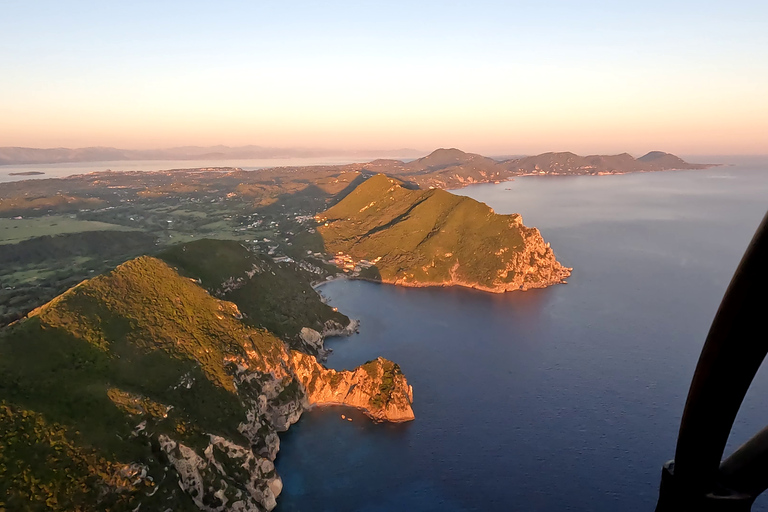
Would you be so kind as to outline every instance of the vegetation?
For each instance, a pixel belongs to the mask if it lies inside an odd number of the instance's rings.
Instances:
[[[378,174],[358,187],[343,200],[319,216],[324,223],[319,229],[329,251],[349,254],[355,259],[378,260],[375,265],[383,281],[394,282],[436,284],[460,281],[492,287],[514,280],[515,272],[507,270],[509,262],[525,249],[524,236],[528,228],[523,228],[519,215],[497,215],[486,205],[466,197],[457,196],[441,190],[408,190],[397,180]]]
[[[224,367],[224,359],[228,356],[236,357],[245,355],[246,350],[254,350],[268,360],[277,356],[274,345],[281,343],[266,332],[249,330],[234,317],[239,314],[235,305],[216,300],[199,287],[180,276],[162,261],[148,257],[140,257],[120,265],[112,273],[94,278],[76,287],[32,314],[39,317],[44,326],[58,328],[101,349],[120,353],[125,346],[135,347],[142,351],[161,349],[175,358],[197,362],[210,381],[223,388],[234,391],[231,375]]]
[[[119,230],[124,231],[131,229],[126,227],[102,222],[78,220],[69,216],[56,215],[43,217],[15,219],[0,218],[0,244],[15,243],[37,237],[91,231]]]
[[[251,366],[261,364],[262,371],[281,363],[282,342],[266,331],[249,328],[237,319],[237,306],[216,300],[189,279],[180,276],[160,260],[142,256],[117,267],[113,272],[84,282],[33,313],[30,318],[0,331],[0,399],[4,401],[0,416],[0,468],[2,485],[12,485],[6,508],[14,510],[122,510],[135,508],[137,498],[149,509],[191,510],[191,499],[179,489],[174,474],[153,438],[135,434],[141,421],[154,434],[167,433],[193,447],[207,446],[210,432],[247,445],[236,428],[245,418],[245,410],[233,386],[233,370],[225,361],[252,353]],[[121,483],[118,477],[130,463],[139,463],[151,478],[131,485]],[[157,492],[140,492],[144,486],[158,485]]]
[[[86,278],[108,270],[129,258],[156,251],[156,240],[154,236],[138,231],[89,231],[51,236],[40,236],[12,244],[0,244],[0,326],[19,319],[36,307],[52,299]]]
[[[220,298],[234,302],[242,313],[246,324],[263,328],[285,339],[292,340],[297,338],[302,328],[307,326],[321,332],[326,322],[331,321],[343,327],[349,325],[349,318],[324,303],[312,287],[310,282],[328,275],[324,271],[319,274],[308,272],[292,262],[276,263],[270,258],[253,253],[235,241],[201,240],[169,248],[158,256],[175,267],[183,274],[201,281],[202,285]]]
[[[381,383],[377,393],[371,397],[370,402],[371,407],[375,409],[379,409],[386,406],[392,398],[392,393],[395,388],[395,379],[402,377],[402,372],[398,364],[384,359],[369,361],[362,366],[368,372],[370,379],[375,380],[378,376],[378,368],[381,367],[382,371]]]
[[[297,262],[306,259],[307,251],[324,253],[322,239],[314,230],[313,215],[349,192],[362,178],[361,172],[339,167],[316,167],[312,168],[288,168],[248,172],[233,169],[161,171],[157,172],[94,173],[65,179],[49,179],[4,183],[0,191],[0,244],[0,327],[16,320],[83,280],[108,270],[118,264],[142,254],[152,254],[176,244],[206,238],[237,240],[255,252],[292,256]],[[323,277],[336,269],[313,260],[312,265],[326,270]]]
[[[93,450],[83,448],[72,441],[72,433],[60,425],[47,423],[42,415],[0,402],[0,509],[11,511],[87,511],[98,505],[99,510],[128,510],[128,505],[135,496],[136,492],[121,492],[105,493],[109,488],[118,489],[128,484],[121,472],[124,467],[106,459]],[[152,486],[151,481],[146,481],[147,488]]]

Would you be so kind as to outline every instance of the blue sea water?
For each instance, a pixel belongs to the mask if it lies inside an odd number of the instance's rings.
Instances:
[[[381,355],[399,363],[414,389],[416,421],[404,424],[374,424],[359,412],[325,407],[306,414],[283,436],[276,466],[285,483],[277,511],[364,511],[650,511],[655,507],[661,465],[673,457],[681,413],[698,356],[716,309],[745,248],[768,207],[768,160],[744,162],[705,170],[594,177],[524,177],[513,182],[473,186],[456,192],[487,203],[499,213],[521,212],[526,225],[538,227],[562,263],[575,268],[568,284],[538,290],[497,295],[462,289],[407,289],[364,282],[340,281],[327,284],[321,290],[339,310],[361,320],[360,335],[327,341],[334,352],[327,363],[333,368],[350,368]],[[739,415],[727,450],[732,450],[768,423],[768,370],[760,370]],[[768,500],[760,500],[753,510],[768,510]],[[352,416],[352,423],[341,419],[340,414]]]

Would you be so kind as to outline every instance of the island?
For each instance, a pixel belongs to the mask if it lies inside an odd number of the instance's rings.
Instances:
[[[318,230],[328,251],[336,255],[335,261],[347,270],[355,270],[358,277],[405,286],[463,286],[496,293],[544,287],[564,282],[573,270],[558,263],[549,244],[545,243],[538,229],[524,226],[520,214],[499,215],[486,205],[473,199],[437,189],[429,190],[409,189],[399,180],[380,174],[367,179],[337,204],[316,217],[320,225]]]
[[[492,158],[451,148],[440,148],[421,158],[408,162],[389,159],[376,160],[362,166],[364,171],[390,175],[424,189],[431,188],[454,189],[474,184],[506,181],[518,176],[606,175],[673,170],[695,170],[709,168],[716,164],[694,164],[686,162],[675,155],[659,151],[652,151],[637,159],[626,153],[615,155],[594,155],[582,156],[569,152],[550,152],[532,156],[508,158]]]
[[[25,171],[23,172],[13,172],[9,173],[9,176],[31,176],[44,175],[45,173],[46,172],[38,171]]]

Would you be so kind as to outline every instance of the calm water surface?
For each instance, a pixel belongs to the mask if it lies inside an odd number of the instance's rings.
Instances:
[[[380,157],[376,155],[369,156],[342,156],[254,159],[192,160],[167,160],[121,161],[74,162],[63,163],[43,164],[0,165],[0,183],[35,179],[62,178],[77,175],[109,170],[114,171],[151,171],[216,167],[238,167],[246,171],[252,171],[271,167],[294,166],[337,165],[370,161]],[[17,174],[28,172],[41,172],[44,174],[27,176]]]
[[[277,467],[286,484],[277,510],[288,511],[653,511],[662,463],[673,457],[679,419],[698,355],[714,314],[734,270],[768,206],[768,160],[706,170],[598,177],[522,178],[510,183],[474,186],[457,192],[488,203],[499,213],[521,212],[526,225],[538,226],[562,263],[575,268],[569,283],[542,290],[496,295],[460,289],[407,289],[361,282],[333,282],[321,290],[340,310],[362,321],[360,335],[328,341],[335,351],[327,363],[334,368],[350,368],[380,355],[399,362],[414,389],[416,421],[400,425],[374,424],[359,413],[332,407],[309,412],[283,437]],[[737,420],[729,451],[768,423],[768,370],[759,374]],[[352,414],[353,422],[341,421],[341,413]]]

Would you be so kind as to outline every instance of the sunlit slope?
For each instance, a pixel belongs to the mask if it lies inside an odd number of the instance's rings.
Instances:
[[[360,185],[344,199],[318,217],[322,224],[319,229],[329,252],[350,254],[354,259],[374,260],[382,281],[413,286],[440,285],[460,285],[498,292],[540,287],[562,282],[571,272],[556,261],[554,254],[537,229],[525,227],[519,214],[499,215],[485,204],[441,190],[410,190],[403,187],[401,182],[383,175],[376,175]]]
[[[247,417],[247,408],[235,389],[234,368],[225,361],[246,360],[249,352],[260,354],[248,360],[263,367],[281,362],[282,342],[267,332],[248,329],[237,320],[234,305],[217,300],[157,259],[142,257],[121,265],[109,274],[86,281],[32,313],[28,319],[5,330],[0,338],[0,397],[6,404],[0,422],[20,426],[22,434],[2,439],[7,449],[0,453],[5,478],[0,479],[8,510],[133,510],[139,502],[150,508],[167,505],[180,510],[194,510],[194,500],[179,488],[179,476],[160,449],[158,439],[164,435],[188,446],[208,446],[210,433],[247,445],[248,440],[237,428]]]
[[[202,285],[217,297],[236,303],[244,316],[243,321],[252,326],[265,328],[284,339],[296,340],[302,328],[308,327],[321,332],[345,329],[350,323],[349,318],[325,304],[311,286],[311,280],[291,263],[274,263],[271,258],[250,252],[237,241],[217,240],[201,240],[168,248],[158,256],[178,269],[182,274],[201,280]]]
[[[0,507],[9,510],[138,510],[236,510],[271,511],[283,486],[273,464],[279,447],[277,432],[286,430],[311,405],[342,404],[358,407],[377,420],[406,421],[413,418],[411,389],[396,365],[380,358],[357,370],[337,372],[323,368],[313,356],[289,350],[273,333],[245,325],[235,304],[214,298],[207,291],[157,258],[141,257],[118,266],[113,272],[85,281],[33,312],[27,319],[0,331]]]

